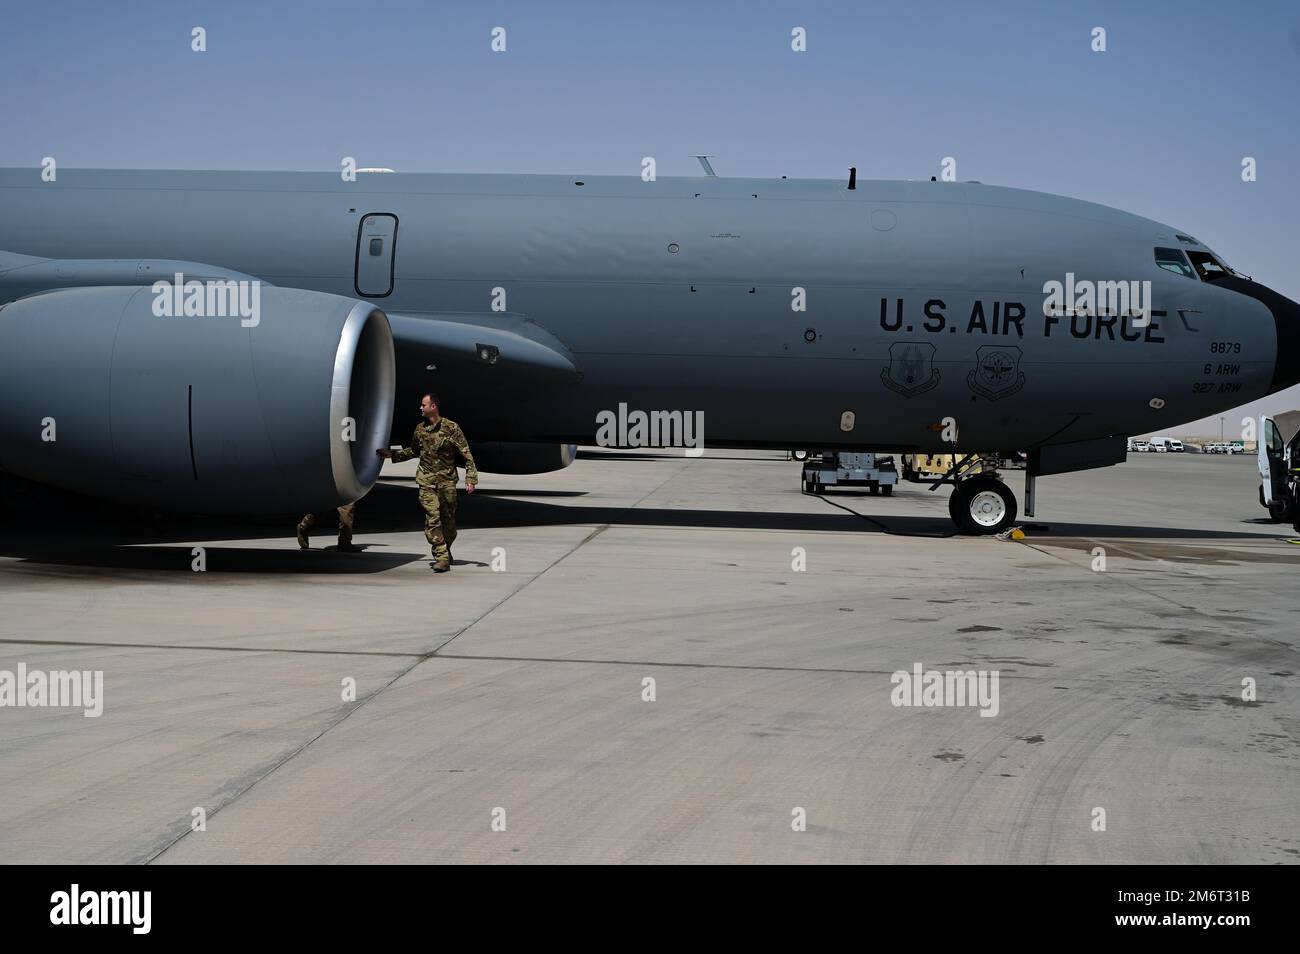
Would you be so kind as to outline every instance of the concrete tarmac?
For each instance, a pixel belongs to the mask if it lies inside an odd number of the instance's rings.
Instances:
[[[453,572],[432,575],[409,464],[393,466],[357,510],[359,554],[335,553],[329,516],[307,552],[296,547],[293,518],[247,522],[143,516],[42,491],[13,502],[0,532],[0,671],[103,670],[103,715],[66,708],[0,707],[0,862],[776,862],[1293,863],[1300,860],[1300,688],[1295,595],[1300,545],[1258,505],[1254,458],[1137,454],[1122,466],[1039,480],[1038,511],[1023,542],[952,535],[945,490],[904,483],[889,499],[851,491],[801,495],[798,465],[773,452],[629,453],[589,449],[570,469],[542,476],[484,477],[479,493],[462,496]],[[922,669],[998,672],[997,706],[894,706],[892,673]]]

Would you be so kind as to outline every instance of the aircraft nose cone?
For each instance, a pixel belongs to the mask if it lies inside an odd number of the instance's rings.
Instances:
[[[1300,304],[1258,283],[1234,277],[1222,279],[1221,283],[1266,305],[1272,314],[1276,329],[1277,343],[1274,374],[1270,386],[1270,393],[1285,389],[1300,382]]]
[[[1271,384],[1271,391],[1278,391],[1300,383],[1300,304],[1268,289],[1264,289],[1268,296],[1265,302],[1272,312],[1277,332],[1277,352],[1274,375]]]

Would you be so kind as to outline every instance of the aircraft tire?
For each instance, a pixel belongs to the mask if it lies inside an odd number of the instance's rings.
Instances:
[[[1000,533],[1014,524],[1017,516],[1017,503],[1014,494],[1002,481],[986,476],[978,476],[959,482],[950,500],[950,512],[961,530],[969,534],[988,535]]]

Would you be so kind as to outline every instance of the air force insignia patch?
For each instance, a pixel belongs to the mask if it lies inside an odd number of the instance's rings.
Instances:
[[[1024,384],[1025,376],[1019,367],[1022,353],[1019,347],[998,345],[977,348],[976,367],[967,374],[967,384],[973,392],[993,402],[1018,392]]]
[[[881,380],[887,387],[905,397],[910,397],[929,391],[939,383],[941,375],[933,366],[933,359],[936,348],[933,344],[924,342],[895,342],[889,348],[890,364],[881,370]]]

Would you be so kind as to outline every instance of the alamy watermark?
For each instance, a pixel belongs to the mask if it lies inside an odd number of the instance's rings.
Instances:
[[[154,294],[153,313],[156,317],[189,317],[212,318],[238,317],[242,327],[256,327],[260,322],[260,280],[212,280],[208,281],[186,280],[183,273],[176,272],[172,281],[159,280],[150,287]]]
[[[26,664],[20,662],[14,671],[0,669],[0,708],[13,707],[82,708],[84,717],[97,718],[103,713],[103,671],[29,670]]]
[[[602,410],[596,414],[596,445],[603,447],[683,447],[687,457],[701,457],[704,451],[704,416],[702,411],[658,410],[651,411],[629,410],[627,403],[620,403],[617,410]]]
[[[51,896],[50,922],[54,925],[76,926],[81,925],[109,925],[130,926],[134,935],[149,934],[151,929],[151,890],[105,891],[82,890],[80,884],[72,883],[69,891],[56,891]]]
[[[1131,318],[1131,328],[1145,328],[1150,322],[1152,311],[1152,282],[1148,280],[1140,281],[1106,281],[1076,280],[1073,272],[1067,272],[1064,282],[1052,280],[1045,282],[1042,289],[1045,296],[1043,310],[1044,316],[1081,315]]]
[[[981,717],[995,717],[999,711],[999,671],[960,671],[925,670],[920,662],[913,664],[912,671],[898,670],[891,675],[891,703],[896,707],[979,707]]]

